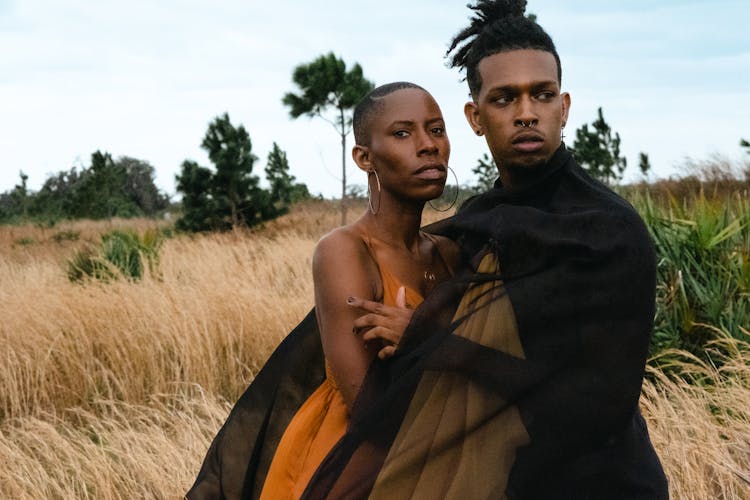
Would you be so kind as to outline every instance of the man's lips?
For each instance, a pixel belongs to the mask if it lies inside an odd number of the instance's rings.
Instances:
[[[542,148],[544,144],[544,136],[538,133],[531,131],[523,131],[514,136],[511,142],[513,149],[519,152],[535,152]]]
[[[422,179],[430,180],[437,179],[443,180],[445,177],[447,169],[445,165],[441,164],[429,164],[423,166],[416,170],[414,175]]]

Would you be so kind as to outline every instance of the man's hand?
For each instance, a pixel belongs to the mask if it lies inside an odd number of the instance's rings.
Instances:
[[[411,319],[413,310],[406,307],[405,292],[405,287],[401,286],[397,293],[396,306],[389,306],[381,303],[350,296],[346,302],[350,305],[364,310],[368,312],[354,321],[353,333],[358,334],[364,332],[362,336],[363,341],[368,342],[373,340],[380,339],[382,347],[377,354],[380,359],[386,359],[393,356],[399,344],[403,334]]]

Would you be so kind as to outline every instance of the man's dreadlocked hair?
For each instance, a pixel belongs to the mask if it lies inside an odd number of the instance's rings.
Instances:
[[[360,101],[356,106],[353,113],[353,128],[356,144],[361,145],[369,145],[369,131],[371,119],[382,111],[383,104],[382,99],[393,92],[404,89],[417,89],[427,93],[425,89],[420,86],[410,82],[402,82],[394,82],[382,85],[372,90],[364,97]]]
[[[538,24],[525,16],[526,0],[477,0],[474,5],[466,5],[476,13],[470,20],[470,24],[454,37],[446,54],[452,67],[465,68],[466,78],[473,98],[477,96],[482,84],[481,77],[478,70],[478,65],[483,58],[505,51],[521,49],[532,49],[550,52],[556,60],[558,71],[558,81],[561,81],[561,68],[559,56],[551,38]]]

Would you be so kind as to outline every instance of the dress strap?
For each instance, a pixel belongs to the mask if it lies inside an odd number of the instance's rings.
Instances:
[[[375,265],[379,276],[381,281],[380,285],[382,289],[381,294],[385,294],[386,283],[386,279],[384,275],[383,270],[380,265],[375,255],[374,249],[372,248],[371,243],[369,236],[363,235],[362,240],[368,253]]]
[[[402,286],[402,282],[391,272],[386,268],[381,266],[375,256],[375,252],[371,245],[369,237],[363,235],[362,239],[370,256],[375,264],[380,277],[382,290],[379,300],[386,304],[392,305],[396,303],[396,296],[398,289]],[[405,286],[406,294],[406,301],[409,306],[413,308],[419,305],[423,300],[422,294],[408,286]]]

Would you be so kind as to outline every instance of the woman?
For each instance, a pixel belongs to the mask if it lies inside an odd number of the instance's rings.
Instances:
[[[255,437],[255,448],[233,454],[234,444],[222,439],[225,429],[217,436],[189,498],[209,498],[256,495],[262,484],[261,498],[299,498],[322,460],[345,433],[351,411],[366,373],[377,357],[384,359],[392,356],[411,317],[412,311],[439,282],[450,276],[459,253],[448,238],[427,235],[419,230],[424,203],[441,195],[445,185],[450,148],[441,111],[432,96],[420,86],[405,82],[396,82],[376,88],[361,101],[354,111],[355,146],[352,155],[359,168],[367,173],[370,196],[368,211],[353,224],[333,230],[320,241],[313,257],[316,315],[325,361],[325,379],[299,409],[284,430],[264,481],[263,466],[258,467],[258,448],[265,448],[265,455],[277,436],[267,430],[272,411],[263,417],[261,437]],[[390,306],[362,317],[364,303],[360,298]],[[224,471],[234,467],[234,479],[227,481]],[[243,467],[235,461],[247,460],[250,464]],[[264,379],[258,385],[270,385]],[[232,415],[237,422],[243,418]]]

